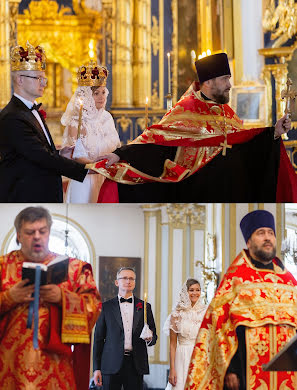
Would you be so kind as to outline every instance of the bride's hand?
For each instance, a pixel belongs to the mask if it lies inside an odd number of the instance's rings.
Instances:
[[[169,382],[172,386],[176,386],[177,381],[177,377],[175,369],[170,369],[169,376],[168,378]]]
[[[108,154],[103,156],[100,156],[98,159],[98,161],[106,159],[107,160],[106,165],[107,168],[111,166],[112,164],[117,163],[120,159],[121,158],[117,155],[113,153]]]

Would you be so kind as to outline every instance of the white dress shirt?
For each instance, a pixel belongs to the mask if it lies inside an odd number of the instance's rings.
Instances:
[[[132,332],[133,326],[134,306],[134,299],[133,295],[127,298],[132,298],[132,303],[126,302],[122,302],[121,304],[120,300],[121,296],[119,294],[118,297],[120,308],[123,325],[125,338],[124,339],[124,350],[128,351],[132,351],[133,347],[132,346]]]
[[[49,137],[42,121],[40,117],[40,114],[34,109],[32,112],[32,113],[38,121],[41,127],[48,142],[51,146],[51,143]],[[14,92],[14,96],[21,100],[31,111],[31,109],[34,104],[30,101],[15,93]],[[38,104],[36,103],[38,102],[34,101],[35,104]]]

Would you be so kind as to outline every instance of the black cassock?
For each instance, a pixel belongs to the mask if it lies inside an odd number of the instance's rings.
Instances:
[[[280,140],[274,140],[274,127],[270,127],[244,144],[233,145],[232,149],[227,149],[226,156],[221,153],[212,160],[205,166],[188,178],[176,183],[153,183],[133,185],[119,184],[119,194],[120,202],[132,203],[163,202],[174,202],[178,203],[201,202],[275,202],[280,158]],[[177,147],[165,146],[150,144],[133,144],[123,146],[114,152],[123,160],[127,161],[135,168],[154,177],[158,177],[162,174],[164,163],[166,159],[174,160]]]

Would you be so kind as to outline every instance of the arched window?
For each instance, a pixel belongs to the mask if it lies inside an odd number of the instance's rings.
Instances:
[[[64,215],[52,214],[53,224],[51,228],[51,231],[49,243],[49,247],[50,251],[62,254],[67,254],[68,256],[80,259],[90,263],[93,267],[95,263],[95,251],[92,243],[87,233],[76,221],[68,218],[68,224]],[[16,249],[21,248],[16,242],[16,233],[14,228],[12,228],[5,238],[1,251],[2,255]]]

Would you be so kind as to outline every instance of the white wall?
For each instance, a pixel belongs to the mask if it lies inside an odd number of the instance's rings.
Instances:
[[[95,267],[97,275],[96,280],[99,280],[98,275],[98,260],[99,256],[109,256],[140,257],[143,261],[144,251],[144,218],[142,209],[137,205],[104,204],[102,205],[77,205],[71,204],[68,208],[68,217],[77,222],[86,232],[89,236],[95,251],[95,255],[96,263]],[[13,228],[14,218],[20,211],[31,204],[9,204],[5,205],[1,204],[0,209],[1,220],[0,229],[0,248],[7,233]],[[52,213],[66,215],[66,204],[43,204],[42,206],[46,208]]]

